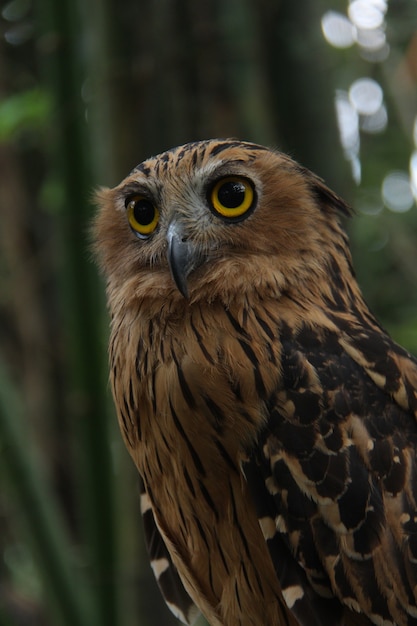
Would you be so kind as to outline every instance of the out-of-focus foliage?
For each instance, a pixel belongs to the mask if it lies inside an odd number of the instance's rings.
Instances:
[[[0,102],[0,141],[4,142],[12,139],[16,137],[20,131],[24,132],[30,129],[45,128],[49,116],[51,111],[50,101],[45,91],[35,86],[34,88],[23,92],[12,95]]]
[[[323,15],[321,22],[323,34],[328,44],[334,47],[337,70],[334,74],[335,100],[340,139],[356,185],[352,192],[351,199],[359,215],[351,226],[355,264],[359,279],[369,303],[397,340],[417,353],[417,227],[416,210],[417,188],[417,5],[406,2],[368,2],[363,0],[345,3],[345,11],[341,11],[341,5],[329,7]]]
[[[284,2],[277,0],[113,0],[90,2],[63,0],[11,0],[2,5],[0,23],[0,468],[0,625],[132,626],[177,623],[163,604],[150,571],[142,539],[136,474],[120,440],[106,383],[106,344],[108,323],[101,284],[90,258],[88,230],[94,211],[91,201],[92,189],[99,184],[114,185],[143,158],[185,141],[217,136],[235,136],[282,148],[322,176],[356,208],[357,216],[348,224],[358,277],[370,306],[399,341],[417,354],[417,5],[415,0],[318,0]]]

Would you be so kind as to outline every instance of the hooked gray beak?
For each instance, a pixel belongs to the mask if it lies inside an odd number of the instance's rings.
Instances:
[[[191,272],[203,263],[204,258],[196,245],[185,237],[181,226],[174,221],[169,225],[167,233],[168,250],[167,251],[167,258],[172,277],[178,289],[183,296],[188,299],[188,289],[187,278]]]

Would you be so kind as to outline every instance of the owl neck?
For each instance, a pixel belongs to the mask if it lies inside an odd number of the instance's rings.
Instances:
[[[165,267],[160,270],[137,272],[121,284],[117,280],[108,284],[108,296],[111,312],[114,318],[129,320],[133,323],[137,319],[153,319],[164,325],[174,328],[187,320],[198,308],[216,316],[221,310],[232,311],[237,319],[244,318],[247,311],[271,303],[277,315],[293,314],[307,321],[317,319],[319,310],[346,317],[377,325],[363,299],[352,268],[350,253],[346,242],[338,240],[337,246],[314,250],[314,254],[301,254],[289,256],[277,254],[272,257],[266,254],[236,255],[206,265],[189,277],[189,299],[184,298],[176,288]]]

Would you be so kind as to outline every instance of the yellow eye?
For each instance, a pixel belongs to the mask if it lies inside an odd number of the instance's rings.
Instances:
[[[255,192],[252,184],[246,178],[230,176],[221,179],[214,184],[209,194],[209,200],[211,207],[217,214],[234,221],[239,221],[247,217],[249,211],[254,208],[256,199]]]
[[[159,211],[150,200],[142,196],[135,196],[128,199],[126,203],[127,215],[130,227],[141,238],[146,238],[150,236],[157,226],[159,219]]]

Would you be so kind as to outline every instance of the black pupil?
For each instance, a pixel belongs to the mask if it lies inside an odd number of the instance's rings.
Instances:
[[[237,208],[243,203],[245,195],[245,187],[243,183],[238,181],[234,182],[230,181],[225,183],[219,188],[218,195],[218,199],[221,204],[225,207],[230,208]]]
[[[155,214],[155,210],[151,202],[144,200],[140,200],[135,203],[133,211],[135,219],[138,223],[145,226],[150,224],[154,220]]]

